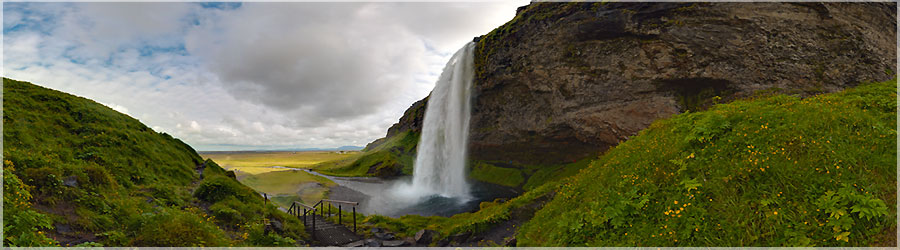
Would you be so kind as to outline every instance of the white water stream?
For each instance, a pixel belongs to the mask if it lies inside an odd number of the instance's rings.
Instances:
[[[463,202],[470,199],[470,187],[466,180],[466,166],[468,134],[471,106],[470,94],[474,73],[473,51],[474,43],[470,42],[454,54],[445,67],[436,84],[427,103],[420,140],[418,144],[412,182],[408,185],[400,185],[394,190],[399,195],[412,200],[437,195],[448,198],[456,198]]]
[[[342,186],[357,192],[366,198],[354,197],[352,192],[345,191],[333,194],[344,199],[359,201],[361,205],[361,212],[395,216],[409,214],[449,216],[453,214],[477,210],[480,201],[491,200],[497,197],[512,197],[509,191],[488,187],[483,184],[471,186],[466,179],[466,166],[468,134],[471,106],[471,91],[474,69],[473,53],[474,43],[470,42],[454,54],[446,65],[433,90],[427,103],[420,140],[418,144],[414,170],[412,178],[404,177],[392,180],[383,180],[379,178],[360,178],[326,177]]]

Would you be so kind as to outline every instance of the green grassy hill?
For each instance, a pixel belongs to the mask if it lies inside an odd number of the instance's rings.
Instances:
[[[391,177],[402,175],[411,175],[413,171],[413,164],[415,160],[415,155],[416,145],[419,139],[419,133],[408,131],[386,138],[384,142],[374,148],[365,150],[359,154],[342,159],[320,163],[310,168],[321,173],[336,176],[368,176]]]
[[[164,133],[157,133],[134,119],[90,100],[19,81],[3,78],[3,159],[4,201],[3,220],[5,246],[89,245],[130,246],[294,246],[307,236],[298,220],[278,211],[270,204],[264,207],[264,201],[257,193],[227,176],[225,171],[211,160],[204,161],[189,145]],[[279,234],[264,232],[265,220],[278,220],[285,226]]]
[[[802,99],[783,95],[763,97],[714,106],[707,111],[681,114],[665,120],[659,120],[638,135],[610,150],[571,177],[550,180],[507,202],[484,202],[478,212],[459,214],[449,218],[439,217],[404,216],[398,219],[370,215],[365,221],[396,231],[401,235],[410,235],[421,229],[437,230],[441,240],[463,232],[486,235],[499,229],[514,231],[517,246],[895,246],[896,228],[897,83],[893,81],[868,84],[841,92]]]
[[[518,246],[885,246],[896,245],[896,184],[897,131],[896,80],[888,82],[869,84],[841,92],[803,99],[781,95],[718,105],[707,111],[683,114],[656,122],[637,136],[611,150],[580,173],[559,186],[554,199],[538,212],[518,233]]]

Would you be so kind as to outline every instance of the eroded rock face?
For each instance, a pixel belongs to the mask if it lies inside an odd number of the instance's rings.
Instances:
[[[532,164],[567,162],[603,152],[609,147],[629,138],[655,121],[688,110],[703,109],[711,104],[764,93],[783,93],[803,95],[837,91],[864,82],[888,80],[893,77],[896,64],[896,3],[533,3],[519,9],[515,19],[484,36],[477,38],[475,92],[470,130],[470,156],[477,160],[498,160]],[[425,106],[414,104],[391,130],[419,129]]]
[[[701,108],[717,95],[728,100],[764,91],[806,94],[837,91],[863,82],[890,79],[896,66],[896,21],[895,4],[867,3],[818,3],[800,4],[778,3],[535,3],[521,10],[516,19],[480,39],[476,53],[476,93],[471,128],[471,157],[483,160],[508,160],[532,163],[566,162],[600,152],[647,127],[652,121],[688,110]],[[507,157],[526,155],[532,151],[536,157]]]

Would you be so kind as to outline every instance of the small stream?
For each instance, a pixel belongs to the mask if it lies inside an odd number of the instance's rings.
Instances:
[[[305,171],[311,174],[323,177],[336,182],[339,186],[331,189],[329,196],[330,199],[361,202],[357,211],[366,214],[378,214],[393,217],[398,217],[412,214],[426,216],[450,216],[460,213],[478,211],[480,202],[487,201],[492,201],[498,198],[511,198],[518,195],[518,191],[512,188],[488,183],[476,182],[471,183],[471,198],[467,200],[436,195],[429,196],[416,199],[411,199],[404,194],[403,190],[407,190],[412,180],[412,176],[405,176],[394,179],[383,179],[375,177],[338,177],[325,175],[306,169],[293,171]]]

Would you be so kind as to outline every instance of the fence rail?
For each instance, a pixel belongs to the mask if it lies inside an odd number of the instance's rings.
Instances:
[[[327,208],[327,217],[333,217],[332,208],[337,208],[338,225],[342,225],[343,209],[344,204],[352,208],[353,232],[357,234],[357,229],[356,208],[359,204],[358,202],[342,201],[338,200],[322,199],[313,205],[309,205],[299,202],[294,201],[288,211],[288,213],[302,220],[306,227],[312,226],[310,231],[313,238],[315,238],[316,223],[315,216],[317,211],[322,218],[327,218],[325,213]],[[314,216],[310,219],[307,219],[310,215]],[[337,204],[336,207],[333,205]]]

